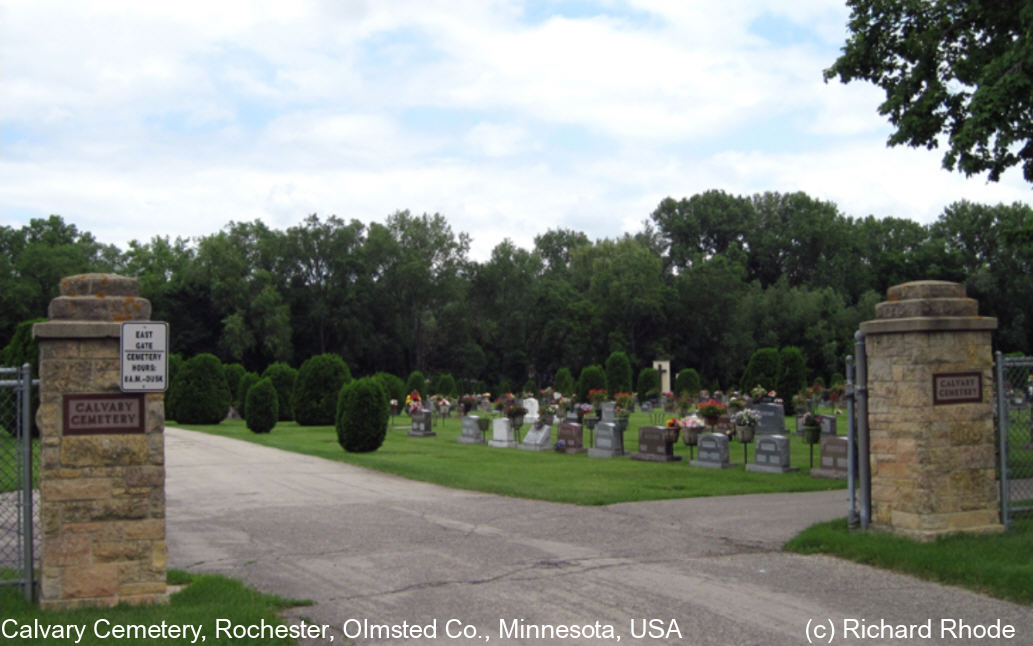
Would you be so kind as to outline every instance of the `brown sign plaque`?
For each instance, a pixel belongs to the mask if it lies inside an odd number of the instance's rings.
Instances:
[[[144,394],[65,394],[63,398],[63,435],[126,434],[145,433],[144,419],[145,415]]]
[[[982,372],[961,372],[959,373],[941,373],[933,375],[933,404],[938,405],[964,403],[979,403],[983,401]]]

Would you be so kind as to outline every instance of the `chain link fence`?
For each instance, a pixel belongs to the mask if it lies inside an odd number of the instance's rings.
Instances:
[[[38,471],[39,441],[32,437],[31,417],[33,385],[29,366],[21,368],[0,368],[0,585],[20,585],[28,598],[32,598],[34,570],[37,566],[38,545],[33,544],[38,538],[38,495],[36,491],[35,476]]]
[[[999,353],[997,365],[997,406],[1001,461],[1001,491],[1002,519],[1006,527],[1015,515],[1033,513],[1033,422],[1031,418],[1031,403],[1033,399],[1033,357],[1002,357]]]

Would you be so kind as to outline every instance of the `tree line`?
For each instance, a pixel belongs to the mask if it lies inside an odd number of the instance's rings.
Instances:
[[[0,226],[0,340],[11,338],[19,322],[43,316],[62,276],[91,271],[114,272],[139,278],[142,296],[152,302],[154,319],[170,322],[172,351],[188,357],[207,352],[256,372],[277,361],[297,366],[309,357],[327,352],[341,356],[356,374],[445,374],[494,386],[550,385],[561,367],[577,373],[619,351],[627,354],[636,372],[656,358],[669,358],[675,371],[692,367],[702,375],[704,388],[737,386],[750,357],[757,348],[795,346],[802,350],[810,379],[841,373],[859,323],[871,318],[889,286],[914,279],[962,281],[984,314],[1000,319],[996,342],[1000,350],[1029,353],[1033,344],[1033,238],[1033,209],[1026,205],[953,203],[929,226],[897,217],[848,217],[833,204],[801,193],[765,193],[741,197],[715,190],[682,199],[664,198],[635,235],[593,240],[583,232],[559,228],[537,235],[530,250],[506,240],[495,246],[486,262],[470,260],[470,235],[454,231],[444,216],[399,211],[373,223],[314,215],[285,230],[272,230],[260,221],[230,223],[217,233],[190,240],[158,235],[120,250],[54,215],[19,228]]]

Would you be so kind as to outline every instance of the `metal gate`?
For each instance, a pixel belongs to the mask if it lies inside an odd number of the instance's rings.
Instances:
[[[35,560],[34,537],[38,535],[34,499],[34,476],[38,462],[38,441],[33,440],[31,419],[32,405],[32,388],[39,384],[31,379],[31,366],[27,364],[19,368],[0,368],[0,585],[17,585],[21,587],[27,599],[31,601],[34,593],[34,576]]]
[[[1031,402],[1033,398],[1033,357],[1004,357],[998,351],[996,371],[996,411],[999,444],[1000,466],[1001,519],[1007,528],[1017,514],[1033,512],[1033,423],[1031,419]]]

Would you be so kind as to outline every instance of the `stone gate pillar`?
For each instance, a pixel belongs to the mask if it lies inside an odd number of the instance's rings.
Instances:
[[[923,540],[954,532],[1000,532],[998,487],[996,483],[993,413],[993,362],[990,333],[998,326],[995,318],[978,316],[978,302],[966,296],[964,285],[939,281],[918,281],[890,287],[887,301],[876,305],[876,319],[859,326],[866,339],[871,481],[872,527]]]
[[[137,280],[110,274],[89,274],[63,278],[59,296],[49,304],[49,321],[33,326],[40,353],[40,406],[36,417],[41,436],[40,473],[41,576],[40,601],[42,608],[65,608],[86,605],[110,606],[120,602],[148,603],[166,600],[164,409],[162,394],[120,393],[120,322],[149,319],[151,308],[149,301],[139,298]]]

